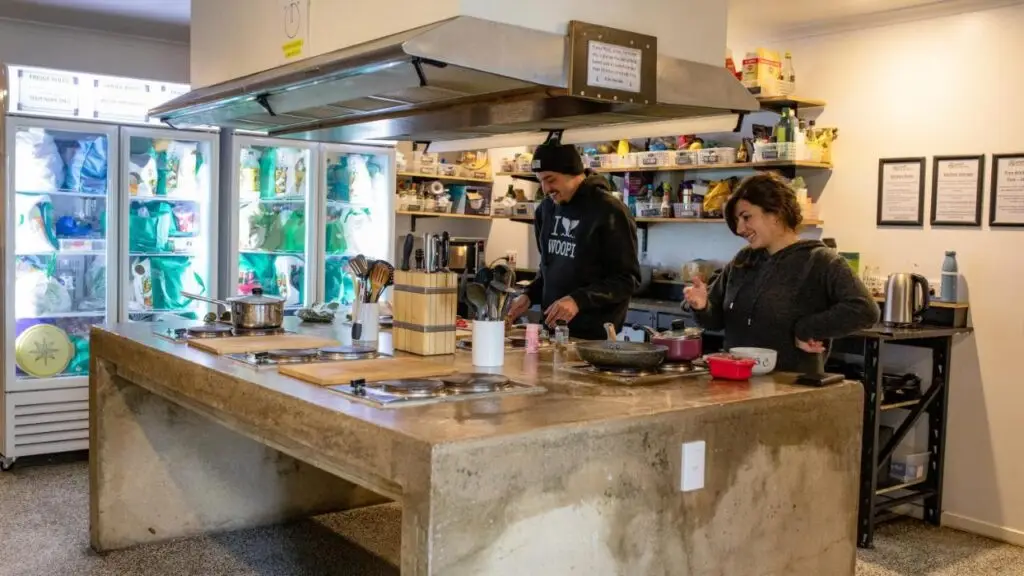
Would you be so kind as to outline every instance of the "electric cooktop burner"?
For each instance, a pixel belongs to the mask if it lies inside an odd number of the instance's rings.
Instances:
[[[250,329],[234,328],[231,333],[235,336],[265,336],[285,334],[287,331],[283,328],[280,327],[276,328]]]
[[[376,386],[387,393],[399,396],[421,398],[434,396],[443,390],[445,384],[438,380],[424,379],[406,379],[402,380],[392,380],[377,382]]]
[[[271,350],[261,353],[255,355],[264,354],[266,359],[271,360],[279,364],[284,363],[295,363],[308,362],[318,358],[318,349],[279,349],[277,350]]]
[[[226,354],[227,357],[255,368],[270,368],[283,364],[308,363],[316,363],[379,358],[381,355],[374,347],[346,345],[333,347],[302,349],[280,349],[246,353]]]
[[[690,372],[696,370],[702,370],[702,368],[688,362],[666,362],[659,366],[658,371],[661,373],[676,373],[681,374]]]
[[[602,373],[603,374],[627,377],[638,377],[654,375],[659,373],[658,370],[648,370],[630,367],[612,366],[588,365],[589,371]]]
[[[350,399],[381,408],[388,408],[420,405],[439,402],[481,400],[513,395],[535,394],[547,392],[545,388],[538,386],[532,386],[512,381],[502,375],[482,373],[466,373],[428,379],[396,379],[376,382],[367,382],[362,379],[352,380],[349,384],[329,387],[328,389],[341,394]]]
[[[322,360],[342,360],[371,359],[379,357],[376,347],[352,345],[343,345],[334,347],[327,347],[319,349],[319,358]]]
[[[185,329],[185,335],[189,337],[198,338],[214,338],[231,336],[233,332],[231,325],[219,324],[205,324],[203,325],[193,326]]]
[[[447,391],[458,394],[467,394],[474,393],[493,392],[506,385],[510,380],[506,377],[501,375],[481,373],[470,373],[466,374],[457,374],[449,376],[439,377],[438,380],[442,382]]]
[[[643,370],[634,368],[622,367],[597,366],[586,363],[574,363],[562,367],[563,370],[589,376],[597,377],[614,384],[636,385],[651,384],[675,381],[681,377],[695,377],[709,374],[705,367],[689,363],[665,363],[654,369]]]

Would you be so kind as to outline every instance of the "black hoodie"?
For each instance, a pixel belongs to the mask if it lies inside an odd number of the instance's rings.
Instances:
[[[623,202],[610,194],[608,181],[598,174],[587,177],[567,204],[561,205],[546,197],[537,208],[535,219],[535,235],[541,258],[539,273],[526,292],[533,304],[540,303],[543,310],[562,297],[571,296],[579,307],[579,313],[569,324],[570,336],[585,339],[604,339],[604,322],[611,322],[620,330],[627,312],[629,300],[640,284],[640,271],[637,251],[636,226]]]
[[[776,370],[815,373],[821,372],[824,358],[819,354],[809,354],[796,347],[795,340],[818,340],[823,342],[848,335],[873,325],[879,318],[879,309],[868,291],[842,257],[817,240],[802,240],[769,256],[766,250],[742,249],[709,287],[708,307],[694,313],[699,323],[707,329],[725,330],[725,348],[745,346],[775,349],[778,353]]]

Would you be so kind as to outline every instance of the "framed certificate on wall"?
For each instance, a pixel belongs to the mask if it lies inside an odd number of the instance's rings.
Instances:
[[[876,222],[878,226],[919,226],[923,224],[924,215],[925,157],[915,158],[887,158],[879,160],[877,215]]]
[[[1024,153],[1017,154],[1001,154],[993,155],[993,160],[991,181],[989,225],[995,227],[1024,227]]]
[[[959,226],[981,226],[983,194],[984,155],[972,155],[970,156],[936,156],[933,160],[931,221],[932,225]]]

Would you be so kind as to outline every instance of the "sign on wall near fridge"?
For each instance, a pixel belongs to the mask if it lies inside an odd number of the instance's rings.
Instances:
[[[281,49],[285,61],[301,58],[307,47],[309,32],[309,12],[311,0],[280,0],[280,28],[282,35]]]
[[[17,66],[8,66],[7,71],[9,94],[9,113],[39,115],[71,119],[80,119],[148,124],[160,124],[158,119],[148,119],[148,110],[190,91],[189,85],[47,69]]]

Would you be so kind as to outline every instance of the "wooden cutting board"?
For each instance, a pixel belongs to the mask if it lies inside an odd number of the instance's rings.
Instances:
[[[220,355],[236,353],[257,352],[280,349],[299,349],[338,346],[339,342],[331,339],[320,337],[297,334],[284,334],[271,336],[252,336],[192,339],[188,340],[188,344],[194,347],[211,353]]]
[[[453,367],[416,358],[377,358],[379,359],[343,361],[324,363],[279,366],[278,373],[323,386],[347,384],[354,379],[361,378],[369,382],[396,379],[424,378],[454,374],[457,370]]]

